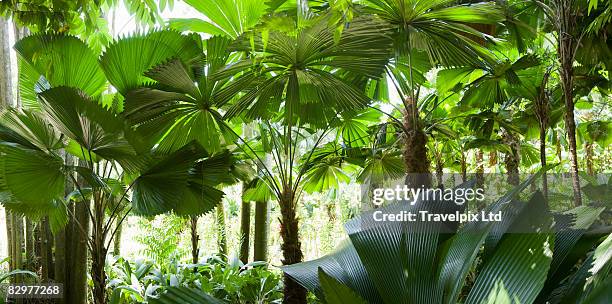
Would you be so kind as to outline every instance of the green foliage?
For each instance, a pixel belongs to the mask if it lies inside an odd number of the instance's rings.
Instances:
[[[163,260],[160,264],[144,261],[130,261],[120,258],[108,264],[109,281],[107,288],[112,291],[111,304],[141,302],[146,301],[150,303],[200,303],[205,300],[211,303],[238,303],[251,304],[280,303],[281,293],[280,275],[265,269],[265,263],[257,263],[242,265],[239,261],[228,263],[217,257],[210,257],[205,262],[198,264],[181,264],[174,258]],[[177,298],[187,302],[177,302]]]
[[[392,303],[438,298],[433,302],[454,303],[461,301],[468,303],[533,303],[536,299],[565,298],[570,297],[569,293],[551,292],[548,286],[557,286],[564,277],[571,277],[574,273],[567,273],[568,267],[557,268],[560,263],[569,261],[576,255],[567,253],[576,249],[575,244],[591,226],[604,208],[581,207],[563,215],[550,213],[541,194],[536,192],[528,202],[519,202],[514,197],[537,178],[537,174],[509,192],[488,208],[484,212],[501,212],[506,220],[502,223],[482,222],[470,222],[449,233],[445,227],[429,222],[375,223],[369,213],[347,223],[346,228],[350,239],[334,253],[316,260],[283,267],[285,272],[321,298],[330,296],[330,284],[343,284],[334,290],[339,293],[353,292],[372,303]],[[384,208],[388,213],[400,210],[437,210],[450,213],[454,212],[443,201],[418,202],[414,207],[389,206]],[[594,253],[600,258],[599,262],[585,262],[594,274],[610,262],[610,257],[601,255],[604,249],[598,248]],[[459,298],[461,289],[470,271],[475,271],[476,278],[466,297]],[[484,265],[475,270],[471,266],[478,257]],[[554,233],[548,232],[555,217]],[[560,277],[556,277],[558,268],[564,270]],[[580,296],[587,297],[591,291],[587,290]],[[334,281],[320,273],[327,273]],[[334,300],[337,295],[331,295]]]

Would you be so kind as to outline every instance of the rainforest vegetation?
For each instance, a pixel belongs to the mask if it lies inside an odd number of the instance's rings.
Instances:
[[[612,303],[612,175],[612,79],[612,2],[603,0],[134,0],[6,0],[0,4],[0,303],[189,303]],[[486,200],[457,205],[444,200],[415,200],[415,204],[373,203],[375,190],[398,185],[465,191],[484,188]],[[372,222],[372,213],[401,211],[426,210],[444,215],[477,212],[502,215],[501,222]],[[62,283],[63,296],[53,299],[15,299],[7,296],[7,285],[20,284]]]

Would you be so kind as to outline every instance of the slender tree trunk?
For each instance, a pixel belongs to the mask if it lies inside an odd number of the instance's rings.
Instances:
[[[255,203],[255,214],[254,221],[255,219],[254,230],[254,240],[253,244],[254,250],[254,261],[263,261],[267,262],[268,252],[268,236],[269,218],[268,201],[259,201]]]
[[[427,154],[427,137],[423,129],[422,123],[418,115],[418,109],[415,100],[414,102],[410,96],[406,102],[406,110],[404,113],[404,130],[405,128],[403,154],[407,176],[406,177],[406,184],[410,187],[431,187],[430,159]]]
[[[24,247],[24,222],[23,216],[13,213],[12,212],[13,232],[13,255],[15,262],[15,269],[24,269],[23,257]]]
[[[105,261],[107,253],[107,249],[103,243],[99,243],[94,238],[92,254],[92,259],[91,272],[93,283],[93,298],[95,304],[104,304],[107,302],[106,293],[106,282]]]
[[[251,201],[242,201],[241,208],[240,236],[240,259],[244,264],[248,263],[250,247],[250,229],[251,225],[250,221],[251,215]]]
[[[70,286],[66,273],[67,271],[66,267],[67,265],[66,260],[70,261],[70,257],[66,255],[71,252],[66,247],[72,243],[70,243],[67,234],[70,229],[70,223],[63,228],[55,233],[54,237],[55,251],[54,276],[55,283],[56,282],[64,284],[65,289]],[[61,154],[64,159],[64,163],[68,166],[74,165],[74,160],[72,156],[62,150]],[[66,178],[64,195],[67,195],[73,191],[74,186],[70,178]],[[59,304],[66,303],[68,289],[64,291],[66,295],[63,299],[57,299]],[[72,203],[67,207],[72,209]]]
[[[295,195],[291,189],[286,186],[279,201],[281,214],[281,222],[280,233],[283,241],[281,247],[283,255],[282,265],[289,265],[301,262],[303,258],[299,236],[299,223],[296,212],[296,208]],[[285,273],[284,278],[284,304],[306,304],[306,290]]]
[[[484,184],[484,153],[482,150],[478,149],[476,152],[476,180],[478,187],[482,188]]]
[[[116,228],[115,226],[116,232],[113,242],[113,255],[118,256],[120,255],[121,251],[121,242],[123,226],[123,222],[119,223],[117,223]]]
[[[461,159],[460,159],[462,182],[466,182],[467,180],[467,157],[464,151],[461,151]]]
[[[69,286],[67,283],[65,274],[66,268],[66,233],[65,229],[62,229],[54,234],[55,253],[54,274],[54,280],[55,282],[64,284],[65,287]],[[62,301],[58,303],[64,303]]]
[[[74,212],[75,218],[71,220],[70,243],[69,247],[71,251],[69,261],[70,265],[67,272],[70,277],[70,287],[68,291],[70,294],[70,300],[65,299],[66,303],[87,304],[87,296],[88,250],[87,242],[90,229],[90,223],[88,211],[88,206],[89,202],[76,202],[74,205]],[[79,225],[85,230],[86,235],[81,232]]]
[[[520,149],[519,151],[520,144],[517,139],[515,135],[508,132],[504,132],[503,137],[505,143],[509,148],[510,152],[506,153],[504,163],[507,173],[507,180],[509,184],[514,185],[518,185],[520,182],[519,174],[520,154]]]
[[[95,304],[104,304],[107,302],[106,291],[106,277],[105,266],[108,249],[106,245],[106,234],[104,231],[105,223],[105,210],[103,196],[104,194],[98,192],[94,192],[93,199],[93,221],[92,223],[93,229],[91,237],[92,239],[91,257],[92,261],[91,268],[91,272],[93,284],[93,298]]]
[[[546,153],[546,131],[544,128],[540,127],[539,133],[540,141],[540,158],[541,166],[542,168],[546,168],[547,164]],[[545,198],[548,199],[548,189],[547,174],[545,171],[542,176],[542,191]]]
[[[223,259],[226,259],[228,255],[227,239],[225,219],[225,212],[223,203],[220,203],[216,208],[217,230],[218,236],[217,241],[219,250],[219,254],[221,255]]]
[[[547,90],[548,80],[550,76],[550,69],[548,69],[544,75],[541,83],[538,89],[538,94],[534,101],[536,118],[538,118],[540,149],[540,158],[541,166],[543,169],[547,167],[546,150],[546,131],[549,127],[550,105],[548,92]],[[548,199],[548,188],[547,173],[545,170],[542,175],[542,191],[547,203]]]
[[[0,109],[14,106],[15,102],[13,90],[11,58],[10,55],[11,47],[9,38],[10,28],[10,24],[4,17],[0,17],[0,93]]]
[[[0,111],[13,106],[11,72],[10,49],[9,30],[9,22],[4,18],[0,16],[0,97]],[[5,216],[7,235],[9,266],[9,270],[15,270],[17,267],[15,253],[16,251],[14,247],[15,242],[14,237],[15,234],[14,229],[13,215],[9,210],[5,208]],[[11,278],[11,282],[13,282],[15,278]]]
[[[200,238],[198,234],[198,217],[196,216],[191,216],[190,220],[191,232],[191,244],[192,262],[193,264],[197,264],[199,260],[199,240]]]
[[[582,201],[579,176],[578,171],[579,171],[577,155],[576,129],[574,113],[573,84],[573,65],[577,42],[577,38],[572,35],[576,30],[576,14],[572,6],[573,0],[558,0],[555,7],[557,8],[558,46],[558,54],[560,66],[560,76],[561,84],[565,106],[565,125],[568,138],[570,157],[570,164],[575,206],[581,205]]]
[[[52,256],[53,244],[52,235],[50,229],[48,220],[47,216],[41,220],[40,225],[40,232],[41,254],[40,252],[41,260],[41,275],[43,281],[48,281],[53,275],[53,254]]]
[[[49,269],[47,266],[49,263],[49,256],[47,256],[47,252],[49,244],[47,243],[46,236],[45,225],[44,220],[40,219],[42,220],[38,224],[38,236],[39,248],[38,253],[40,257],[40,273],[41,279],[45,282],[49,280]]]
[[[437,187],[442,188],[443,186],[443,170],[444,168],[443,155],[442,151],[434,151],[435,159],[435,167],[436,177]]]
[[[593,143],[589,142],[588,141],[585,145],[585,154],[586,162],[587,174],[591,176],[595,175],[595,173],[593,161],[593,155],[594,157],[593,150]]]
[[[495,167],[498,163],[498,155],[497,151],[494,150],[489,152],[489,167],[491,168]]]
[[[28,270],[36,272],[38,267],[36,258],[35,245],[36,238],[34,234],[35,227],[33,222],[26,218],[25,229],[25,236],[26,242],[25,240],[27,267]]]

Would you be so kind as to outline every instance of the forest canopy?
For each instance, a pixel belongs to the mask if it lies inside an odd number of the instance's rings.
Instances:
[[[29,0],[0,2],[0,201],[1,207],[0,262],[0,303],[30,303],[15,297],[16,284],[55,286],[46,303],[301,303],[609,303],[611,287],[612,124],[611,119],[612,1],[598,0],[484,1],[402,0],[259,1],[255,0],[124,0],[68,1]],[[417,221],[407,214],[427,214]]]

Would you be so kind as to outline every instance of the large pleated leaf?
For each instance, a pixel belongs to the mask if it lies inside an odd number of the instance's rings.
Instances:
[[[226,128],[218,110],[221,105],[234,98],[245,86],[239,81],[228,83],[230,75],[224,78],[220,78],[212,75],[214,71],[224,66],[229,56],[227,49],[230,42],[227,38],[213,37],[206,41],[206,64],[192,68],[177,58],[161,63],[146,71],[144,75],[157,82],[129,91],[126,96],[125,105],[125,113],[130,122],[143,137],[150,139],[152,145],[158,144],[157,149],[167,152],[173,151],[194,140],[198,142],[212,152],[219,151],[225,137]]]
[[[202,53],[202,47],[198,44],[199,38],[188,35],[183,35],[176,31],[170,30],[153,31],[146,34],[138,34],[122,38],[110,44],[100,59],[100,64],[109,81],[121,94],[125,96],[129,90],[137,88],[149,79],[144,75],[146,71],[162,63],[174,58],[178,58],[184,63],[190,66],[201,59]]]
[[[131,91],[127,95],[125,105],[125,112],[126,116],[142,136],[150,138],[154,141],[159,141],[159,148],[163,151],[173,151],[191,141],[196,140],[210,151],[216,151],[220,149],[222,138],[222,126],[221,115],[212,109],[202,107],[202,105],[189,97],[178,93],[162,91],[150,88],[141,88]]]
[[[413,206],[394,204],[366,212],[359,217],[348,222],[345,226],[351,241],[345,242],[334,253],[315,260],[282,267],[283,271],[322,299],[324,295],[317,273],[319,268],[339,282],[354,291],[370,303],[455,303],[466,277],[488,234],[493,230],[499,235],[495,244],[504,243],[496,262],[487,262],[488,275],[477,280],[493,283],[482,288],[482,300],[495,300],[519,293],[519,298],[534,298],[546,277],[546,270],[537,277],[539,284],[534,285],[533,290],[525,291],[521,278],[531,282],[530,277],[516,277],[504,271],[504,252],[509,251],[513,240],[503,234],[510,228],[490,229],[499,223],[483,222],[468,223],[456,232],[457,226],[450,222],[419,224],[388,221],[380,222],[374,220],[373,212],[396,214],[403,211],[427,210],[432,213],[446,213],[463,212],[462,208],[451,202],[441,201],[419,201]],[[509,225],[514,225],[514,229],[538,229],[534,225],[550,224],[549,217],[541,194],[535,195],[530,203],[521,203],[514,200],[519,193],[540,177],[541,172],[533,175],[511,190],[487,208],[486,212],[497,212],[515,208],[516,203],[532,207],[524,220],[516,214],[502,213],[518,221],[509,221]],[[525,250],[513,248],[524,254],[532,248],[533,256],[515,269],[524,270],[535,262],[547,267],[551,261],[554,235],[545,233],[531,233],[518,237]],[[473,180],[459,187],[473,187]],[[493,278],[505,278],[504,282],[493,282]]]
[[[154,215],[172,211],[182,215],[202,214],[211,210],[220,202],[224,194],[223,192],[214,188],[206,177],[206,166],[197,166],[197,162],[208,155],[200,145],[193,142],[170,154],[161,156],[159,160],[139,175],[133,183],[132,203],[136,213],[146,215]],[[227,163],[227,159],[219,158],[206,163],[213,168],[218,162]],[[218,169],[211,169],[212,174],[218,174]]]
[[[62,197],[64,192],[64,183],[66,178],[63,161],[59,156],[51,155],[35,150],[24,149],[6,144],[0,144],[0,184],[0,189],[7,189],[18,202],[36,205],[45,205],[57,198]]]
[[[225,304],[225,302],[208,295],[201,291],[196,289],[185,287],[169,287],[166,292],[156,299],[154,298],[149,300],[149,303],[154,304]]]
[[[260,36],[245,35],[237,42],[236,49],[242,51],[255,51],[262,58],[255,64],[243,65],[249,72],[244,75],[254,74],[269,76],[264,82],[249,89],[241,98],[234,102],[225,114],[225,118],[231,118],[243,112],[248,118],[268,118],[282,112],[286,121],[306,123],[321,127],[325,126],[337,118],[337,112],[357,112],[370,101],[361,88],[343,77],[347,74],[354,78],[365,77],[380,78],[389,57],[391,42],[390,38],[379,32],[385,25],[371,19],[357,18],[344,31],[339,41],[335,40],[333,30],[326,19],[318,20],[311,25],[300,29],[296,35],[290,35],[284,32],[273,30],[264,39]]]
[[[521,183],[485,209],[484,212],[502,212],[502,223],[482,222],[470,222],[464,225],[450,241],[447,251],[444,253],[440,270],[440,283],[444,293],[444,303],[455,303],[467,276],[476,258],[481,251],[482,246],[489,238],[490,246],[494,247],[502,236],[507,230],[521,214],[516,210],[523,210],[526,204],[513,200],[517,194],[534,181],[535,177],[540,175],[535,175]],[[493,236],[488,235],[493,231]],[[507,292],[504,287],[504,292]]]
[[[64,146],[60,134],[46,121],[38,113],[27,111],[10,110],[0,116],[0,141],[17,144],[27,148],[40,150],[45,152],[58,150]]]
[[[383,303],[381,298],[369,277],[356,251],[349,239],[340,242],[340,244],[332,254],[313,260],[291,265],[282,266],[283,272],[290,276],[303,286],[316,294],[319,298],[324,299],[324,295],[318,274],[318,269],[324,270],[327,274],[356,292],[370,303]]]
[[[20,57],[18,59],[18,81],[19,97],[23,108],[30,109],[39,109],[37,93],[49,88],[50,86],[47,79],[40,74],[36,68]]]
[[[563,216],[557,221],[561,223],[561,218],[567,218],[569,222],[565,222],[565,225],[556,225],[555,227],[558,231],[556,232],[555,245],[553,253],[553,262],[552,260],[549,276],[552,277],[579,240],[584,234],[598,218],[605,208],[596,208],[585,206],[581,206],[563,213]]]
[[[367,302],[358,295],[352,290],[335,279],[327,274],[320,267],[318,270],[319,276],[319,280],[323,289],[326,303],[331,304],[367,304]]]
[[[247,184],[245,188],[243,189],[242,198],[245,201],[267,201],[271,200],[274,196],[274,194],[266,182],[262,178],[258,177]]]
[[[204,15],[210,22],[198,19],[193,20],[179,19],[170,19],[170,25],[183,30],[187,29],[193,31],[200,32],[212,35],[222,34],[235,39],[244,32],[260,22],[260,18],[266,13],[267,3],[255,0],[206,0],[202,1],[194,0],[186,0],[185,2]]]
[[[363,169],[357,178],[358,181],[363,182],[371,182],[380,184],[386,181],[393,181],[402,178],[405,174],[405,164],[401,156],[400,152],[386,151],[382,151],[382,152],[367,158]]]
[[[51,34],[39,34],[27,37],[17,42],[15,46],[17,53],[41,75],[54,87],[61,86],[66,86],[78,88],[90,96],[98,96],[105,90],[106,84],[106,78],[98,62],[97,55],[83,42],[76,37],[63,35]],[[28,78],[32,81],[34,80],[30,70],[26,67]],[[32,98],[31,91],[35,88],[28,88],[26,98]]]
[[[532,303],[543,288],[552,259],[552,250],[554,246],[554,234],[547,232],[552,222],[541,193],[537,192],[528,203],[530,212],[519,219],[513,225],[513,233],[506,234],[501,240],[492,256],[486,263],[477,278],[467,298],[465,303],[481,303],[486,299],[497,284],[503,284],[510,298],[515,299],[520,303]]]
[[[339,164],[329,161],[318,163],[307,171],[303,184],[303,189],[308,192],[321,192],[333,188],[338,188],[341,183],[349,183],[351,179],[342,169]]]
[[[431,62],[437,65],[452,66],[469,65],[482,66],[482,58],[489,59],[486,49],[482,48],[478,42],[483,41],[489,37],[465,24],[492,24],[503,21],[503,16],[500,9],[491,3],[478,3],[467,5],[454,5],[454,2],[443,0],[426,1],[412,0],[368,0],[363,2],[366,11],[376,15],[394,26],[395,44],[396,51],[401,54],[406,54],[413,48],[427,52]]]
[[[66,87],[57,87],[45,91],[40,94],[41,100],[41,106],[50,123],[64,135],[78,143],[82,148],[77,150],[77,157],[88,158],[89,151],[100,157],[118,161],[124,165],[124,169],[133,169],[142,157],[138,157],[136,150],[129,140],[129,132],[123,120],[117,113],[105,108],[95,99],[90,98],[81,91],[77,89]]]

